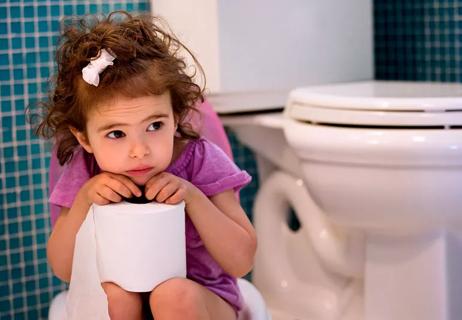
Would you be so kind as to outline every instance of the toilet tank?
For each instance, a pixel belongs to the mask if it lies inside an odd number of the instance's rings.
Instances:
[[[193,51],[205,70],[209,92],[285,90],[306,85],[369,79],[373,79],[373,42],[372,7],[371,0],[287,0],[281,1],[269,0],[235,0],[231,1],[219,0],[202,0],[186,1],[156,0],[151,3],[152,12],[165,18],[176,35]]]

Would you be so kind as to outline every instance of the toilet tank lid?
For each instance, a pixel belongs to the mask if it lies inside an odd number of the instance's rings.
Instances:
[[[394,81],[365,81],[361,82],[342,83],[319,86],[303,87],[291,91],[287,107],[290,108],[291,104],[314,106],[322,108],[350,110],[389,111],[426,111],[441,112],[462,109],[462,84],[456,83],[449,83]]]

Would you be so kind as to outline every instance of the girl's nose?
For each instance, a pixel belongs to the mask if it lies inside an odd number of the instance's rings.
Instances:
[[[140,159],[150,154],[150,152],[149,148],[147,144],[141,141],[138,141],[132,145],[129,155],[132,158]]]

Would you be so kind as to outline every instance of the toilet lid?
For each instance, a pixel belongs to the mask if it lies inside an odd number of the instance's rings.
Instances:
[[[297,120],[320,124],[364,126],[407,127],[431,127],[462,128],[462,84],[450,83],[374,81],[347,83],[313,87],[299,88],[292,91],[289,96],[289,101],[285,110],[286,116]]]

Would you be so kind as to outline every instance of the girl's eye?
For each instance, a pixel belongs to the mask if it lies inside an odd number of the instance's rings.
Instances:
[[[151,123],[147,129],[147,131],[155,131],[160,129],[163,125],[163,123],[159,121]]]
[[[107,134],[107,137],[113,139],[118,139],[124,137],[125,135],[122,131],[118,130],[114,130],[116,131],[112,131]]]

